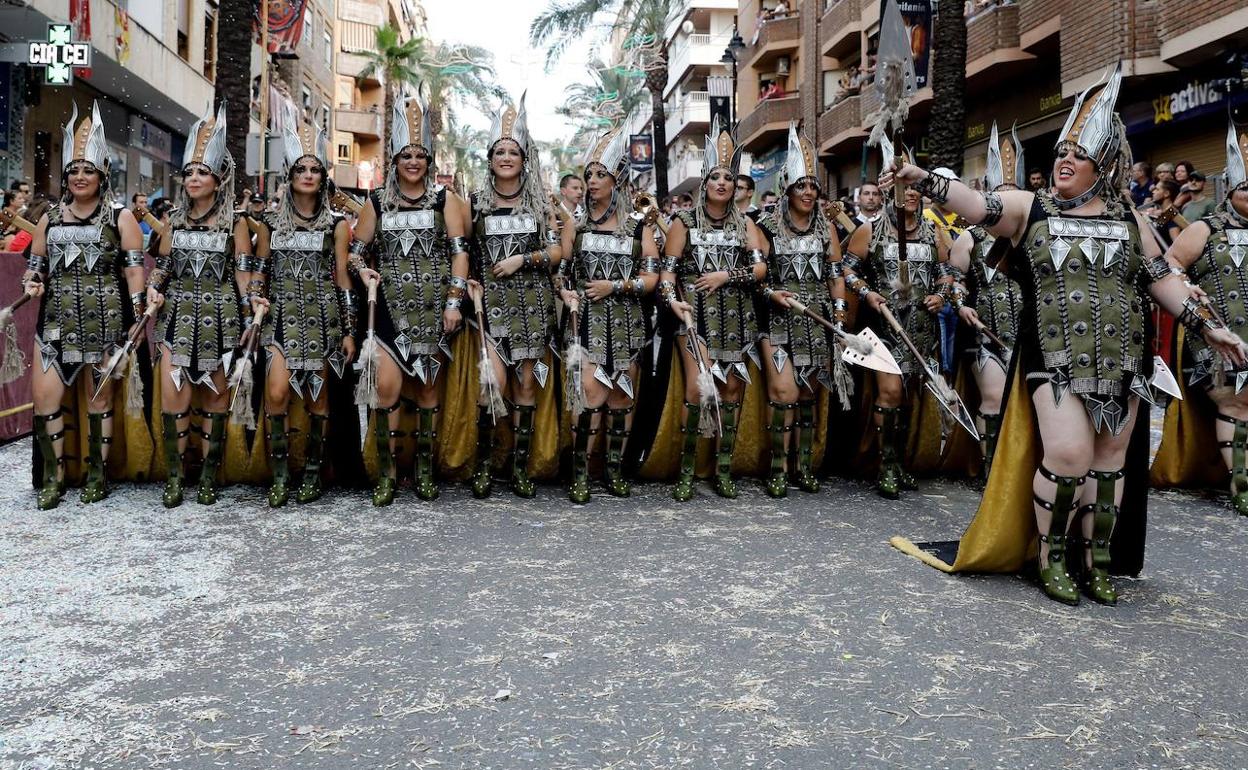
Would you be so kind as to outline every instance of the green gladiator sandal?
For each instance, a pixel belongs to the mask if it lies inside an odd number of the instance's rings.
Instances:
[[[518,420],[515,431],[515,444],[513,456],[512,478],[511,483],[513,493],[517,496],[523,498],[533,498],[536,493],[536,485],[530,478],[528,472],[529,455],[534,428],[535,405],[522,405],[518,404],[514,407],[518,413]]]
[[[768,401],[772,409],[771,421],[768,429],[771,434],[770,475],[765,486],[766,493],[773,498],[787,498],[787,480],[785,472],[786,449],[785,438],[792,430],[792,426],[788,424],[788,417],[795,404]]]
[[[801,401],[798,405],[798,426],[800,431],[799,435],[798,466],[794,480],[799,488],[808,493],[817,493],[820,489],[820,484],[812,469],[812,452],[815,429],[814,415],[815,407],[815,401]]]
[[[63,456],[57,454],[55,442],[63,439],[65,434],[63,422],[58,430],[50,432],[50,423],[62,419],[62,410],[58,408],[54,413],[47,415],[33,415],[33,433],[40,450],[42,462],[42,485],[37,494],[37,508],[42,511],[57,508],[65,490],[62,472],[65,460]]]
[[[680,460],[679,476],[673,488],[672,497],[679,502],[686,502],[692,498],[694,490],[694,477],[701,408],[699,404],[685,402],[687,413],[685,424],[681,429],[684,436]]]
[[[224,437],[228,412],[218,413],[204,412],[204,416],[208,418],[209,426],[207,433],[208,447],[201,470],[196,498],[197,502],[204,505],[214,504],[218,499],[218,494],[216,486],[216,478],[221,462],[224,446]]]
[[[910,434],[910,421],[911,415],[909,410],[903,407],[898,410],[897,426],[894,439],[896,450],[896,467],[899,483],[902,490],[915,491],[919,488],[916,479],[905,467],[904,457]]]
[[[898,462],[898,450],[896,444],[898,425],[899,409],[894,407],[884,407],[874,404],[873,411],[881,416],[881,422],[877,428],[880,438],[880,460],[876,486],[878,495],[887,499],[898,499],[901,487]]]
[[[436,407],[418,407],[418,424],[414,487],[417,496],[422,500],[431,501],[439,497],[440,491],[434,479],[434,444],[436,435],[435,424],[435,416],[440,408]]]
[[[1048,545],[1047,560],[1042,560],[1039,572],[1041,587],[1045,594],[1054,600],[1070,605],[1078,605],[1080,600],[1079,590],[1071,578],[1067,564],[1067,532],[1077,492],[1084,482],[1084,478],[1058,476],[1040,464],[1038,471],[1044,478],[1055,483],[1057,488],[1052,502],[1033,494],[1034,503],[1051,513],[1049,532],[1039,534],[1040,543]]]
[[[597,432],[593,427],[593,417],[602,412],[602,407],[597,408],[585,408],[578,417],[573,452],[573,474],[569,492],[569,499],[575,504],[586,504],[591,498],[591,494],[589,482],[588,461],[589,447],[592,442],[592,438]]]
[[[80,501],[85,504],[98,502],[109,496],[104,455],[104,445],[111,442],[112,438],[103,436],[103,420],[112,418],[113,412],[110,410],[105,412],[88,414],[88,440],[87,477],[80,493]]]
[[[737,430],[737,413],[740,407],[739,403],[731,404],[725,403],[721,405],[722,417],[722,428],[717,456],[717,467],[713,486],[716,493],[722,497],[730,499],[736,498],[738,494],[737,486],[731,474],[731,465]]]
[[[391,446],[391,439],[402,435],[402,431],[391,431],[389,419],[391,414],[400,408],[401,400],[388,407],[377,408],[373,410],[373,424],[378,466],[378,479],[372,497],[372,504],[376,507],[386,507],[394,501],[397,485],[397,475],[395,458]]]
[[[478,499],[483,499],[490,496],[492,487],[491,464],[495,423],[488,408],[484,407],[478,407],[478,433],[476,467],[471,486],[473,496]]]
[[[1003,417],[1000,413],[992,414],[987,414],[980,412],[979,416],[983,423],[983,428],[981,432],[983,459],[983,476],[986,480],[990,473]]]
[[[604,476],[605,486],[610,494],[617,497],[629,497],[631,493],[631,485],[625,476],[623,468],[623,458],[626,444],[630,433],[627,420],[632,411],[632,406],[620,409],[609,409],[610,424],[607,434],[607,455]]]
[[[1084,565],[1081,586],[1088,597],[1100,604],[1117,605],[1118,595],[1111,582],[1109,572],[1111,562],[1110,543],[1119,508],[1115,505],[1117,482],[1125,476],[1124,470],[1113,472],[1091,470],[1088,475],[1097,481],[1096,504],[1085,507],[1081,513],[1093,516],[1093,531],[1091,539],[1083,539],[1083,546],[1091,553],[1091,567]]]
[[[1232,457],[1230,465],[1231,481],[1230,491],[1232,507],[1241,515],[1248,516],[1248,422],[1239,420],[1218,414],[1217,419],[1235,426],[1232,441],[1219,442],[1219,448],[1230,448]]]
[[[162,434],[167,473],[166,483],[162,495],[162,504],[167,508],[173,508],[182,505],[184,497],[183,484],[184,477],[183,454],[180,448],[180,441],[190,435],[189,421],[186,429],[179,430],[178,425],[180,421],[189,418],[189,412],[173,414],[162,412],[163,429]]]
[[[272,476],[268,497],[269,506],[276,508],[284,506],[289,500],[289,473],[288,440],[286,423],[287,414],[269,415],[269,448]]]
[[[322,484],[321,471],[323,463],[325,436],[325,432],[328,416],[309,413],[309,429],[305,445],[305,464],[300,485],[296,493],[296,501],[301,504],[313,502],[322,497]]]

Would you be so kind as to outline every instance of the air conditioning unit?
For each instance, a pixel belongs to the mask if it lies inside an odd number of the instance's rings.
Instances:
[[[778,75],[787,75],[790,71],[791,61],[789,56],[780,56],[777,60],[777,69],[776,71]]]

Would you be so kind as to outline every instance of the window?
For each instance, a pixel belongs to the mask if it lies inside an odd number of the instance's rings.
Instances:
[[[351,163],[351,144],[341,144],[337,144],[337,153],[336,157],[338,162],[347,164]]]
[[[325,61],[328,66],[332,67],[333,63],[332,40],[332,36],[327,29],[323,34],[323,48]]]
[[[321,116],[321,126],[324,132],[328,133],[330,129],[330,108],[328,103],[323,103],[320,110]]]
[[[306,47],[312,46],[313,24],[313,15],[310,8],[305,8],[300,43]]]
[[[306,85],[301,90],[303,116],[307,120],[311,121],[313,108],[312,99],[312,94],[310,90]]]
[[[209,7],[205,13],[204,56],[203,74],[209,81],[215,81],[216,67],[217,35],[217,12],[215,8]]]

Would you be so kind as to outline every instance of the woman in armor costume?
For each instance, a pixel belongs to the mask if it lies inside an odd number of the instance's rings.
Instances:
[[[760,341],[771,411],[771,470],[765,491],[776,498],[787,496],[786,459],[790,452],[794,427],[798,428],[796,471],[791,474],[800,489],[816,493],[820,487],[811,467],[815,428],[816,385],[833,390],[832,376],[836,347],[823,327],[789,307],[791,299],[842,325],[846,316],[840,247],[836,232],[819,205],[818,169],[813,145],[791,123],[782,181],[784,193],[775,212],[759,217],[758,226],[768,245],[768,285],[762,292],[769,301],[762,327],[768,330]]]
[[[1184,269],[1192,282],[1197,285],[1216,315],[1240,338],[1248,340],[1248,273],[1248,179],[1248,134],[1237,135],[1233,123],[1227,131],[1226,198],[1214,212],[1193,222],[1180,233],[1167,253],[1168,260]],[[1204,387],[1217,412],[1213,421],[1214,438],[1230,476],[1231,504],[1240,515],[1248,515],[1248,391],[1248,368],[1222,356],[1201,337],[1188,334],[1189,385]],[[1169,421],[1155,465],[1166,465],[1166,455],[1177,450],[1184,455],[1179,463],[1196,465],[1208,451],[1208,446],[1180,446]],[[1183,438],[1210,441],[1207,423],[1185,431]],[[1189,408],[1187,401],[1171,405],[1171,410]]]
[[[926,363],[935,371],[940,337],[936,315],[944,306],[947,284],[953,283],[944,266],[948,258],[947,242],[938,235],[936,223],[923,215],[921,193],[907,188],[904,197],[906,258],[899,259],[896,212],[887,195],[884,216],[855,228],[843,259],[844,285],[875,313],[887,306],[918,349],[928,355],[928,362],[917,362],[894,329],[878,316],[871,325],[897,361],[901,375],[875,371],[875,398],[872,415],[880,440],[880,460],[876,491],[885,498],[896,499],[901,489],[917,490],[917,483],[905,466],[907,458],[903,457],[908,438],[910,409],[903,407],[907,388],[915,398],[923,396],[915,381]],[[886,164],[892,159],[891,147],[883,152]]]
[[[488,150],[488,188],[473,193],[470,200],[474,242],[473,271],[482,287],[484,312],[477,320],[483,324],[492,376],[514,409],[515,440],[511,478],[512,492],[521,497],[532,498],[537,492],[528,470],[538,392],[551,384],[551,367],[546,361],[555,327],[553,275],[563,254],[570,251],[574,228],[564,227],[562,234],[544,192],[537,166],[536,149],[529,141],[523,96],[518,109],[508,104],[493,122]],[[475,497],[484,498],[491,492],[490,456],[493,448],[494,418],[490,406],[478,408],[478,458],[471,488]]]
[[[142,233],[130,211],[112,208],[108,200],[109,152],[97,103],[75,131],[76,104],[62,134],[62,200],[38,221],[22,283],[27,293],[42,300],[37,321],[32,386],[34,406],[34,436],[42,463],[42,486],[36,497],[39,510],[56,508],[65,490],[65,445],[66,421],[61,399],[85,370],[93,395],[103,366],[144,311]],[[87,403],[88,443],[87,474],[80,498],[85,504],[100,501],[108,495],[106,464],[113,435],[113,381],[100,385],[99,394]]]
[[[1143,531],[1116,533],[1131,435],[1140,399],[1154,400],[1144,312],[1150,297],[1239,366],[1246,364],[1242,342],[1192,296],[1152,239],[1140,240],[1141,215],[1123,206],[1120,185],[1130,161],[1122,124],[1114,109],[1121,81],[1120,67],[1106,81],[1080,94],[1056,144],[1052,190],[980,193],[907,163],[881,178],[886,185],[896,178],[1013,245],[1010,266],[1025,294],[1012,379],[1003,427],[1010,437],[990,477],[981,508],[959,548],[952,570],[1018,569],[1031,550],[1031,523],[1039,530],[1039,577],[1045,595],[1067,604],[1079,603],[1080,587],[1097,603],[1117,603],[1109,570],[1138,572],[1142,563]],[[1077,585],[1071,576],[1067,556],[1068,544],[1083,546]],[[1140,554],[1111,553],[1111,540],[1123,539]],[[1144,518],[1142,509],[1121,521],[1140,531]],[[1014,475],[1036,468],[1027,490]],[[1035,454],[1028,436],[1038,429],[1040,451]],[[1034,497],[1034,507],[1027,512],[1026,491]]]
[[[747,359],[753,352],[759,334],[754,305],[754,293],[767,272],[758,227],[733,204],[740,153],[730,132],[721,128],[716,117],[706,138],[701,185],[695,210],[679,212],[672,221],[665,244],[658,295],[682,325],[677,333],[685,384],[680,470],[672,497],[685,502],[693,497],[697,437],[717,431],[719,439],[713,489],[722,497],[735,498],[738,492],[730,471],[739,413],[748,378]]]
[[[578,308],[567,333],[582,352],[580,376],[570,373],[568,387],[582,392],[573,396],[575,424],[573,477],[568,498],[582,505],[590,500],[588,461],[594,437],[607,422],[605,485],[613,496],[628,496],[631,488],[623,473],[623,454],[629,436],[639,372],[638,357],[647,340],[650,323],[641,299],[653,290],[658,280],[658,249],[652,227],[629,216],[631,209],[627,185],[626,133],[612,129],[592,146],[583,170],[587,196],[569,256],[560,262],[561,295],[565,306]],[[583,397],[583,410],[575,414]]]
[[[1005,256],[1006,240],[999,241],[980,224],[963,231],[953,244],[949,260],[955,279],[950,298],[961,318],[972,330],[974,344],[970,351],[979,400],[977,421],[984,461],[984,477],[989,474],[1001,425],[1001,405],[1005,390],[1010,355],[1015,342],[1022,301],[1021,288],[1008,272]],[[1012,138],[1000,139],[995,120],[990,135],[985,186],[991,191],[1017,190],[1025,188],[1026,174],[1021,147],[1016,132],[1012,128]],[[990,333],[1010,347],[1002,350],[985,333],[978,331],[980,324]]]
[[[197,396],[202,414],[203,462],[196,499],[202,505],[217,501],[216,480],[222,457],[228,411],[227,362],[238,342],[250,309],[246,299],[247,285],[254,269],[251,236],[244,221],[233,213],[234,162],[226,147],[225,109],[223,104],[214,118],[210,112],[193,125],[183,158],[182,179],[168,231],[158,240],[156,266],[148,277],[147,302],[161,309],[155,332],[161,382],[162,432],[167,475],[162,504],[174,508],[183,502],[183,459],[191,430],[192,395]]]
[[[432,135],[426,110],[416,97],[396,98],[391,121],[390,143],[391,161],[385,187],[370,197],[370,204],[362,210],[352,243],[349,269],[366,283],[379,280],[373,330],[381,351],[377,376],[378,405],[372,418],[379,465],[378,481],[372,499],[376,507],[391,504],[397,483],[396,458],[401,390],[406,382],[414,384],[417,410],[414,488],[421,500],[434,500],[439,493],[433,474],[436,415],[439,410],[438,374],[446,368],[450,356],[448,340],[462,326],[461,305],[467,286],[469,262],[464,227],[466,202],[451,190],[431,184],[435,174]],[[377,269],[368,268],[364,256],[370,244],[374,245]]]
[[[267,309],[260,344],[268,352],[265,397],[272,481],[267,498],[271,507],[280,507],[289,500],[289,450],[287,421],[291,392],[303,400],[310,421],[305,444],[305,467],[295,498],[300,504],[315,501],[322,495],[321,471],[325,448],[326,425],[329,418],[329,389],[327,385],[331,367],[339,378],[355,354],[356,301],[347,270],[350,229],[345,219],[330,210],[328,186],[328,143],[322,130],[288,114],[283,134],[283,150],[288,184],[277,211],[265,217],[270,240],[268,254],[258,251],[259,269],[248,284],[253,310]]]

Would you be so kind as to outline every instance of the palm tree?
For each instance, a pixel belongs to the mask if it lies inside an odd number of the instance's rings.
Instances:
[[[547,63],[557,60],[571,42],[579,39],[594,26],[594,18],[600,14],[620,19],[619,26],[633,44],[630,48],[639,55],[639,68],[645,72],[645,87],[650,93],[652,108],[652,131],[654,146],[656,193],[661,198],[668,194],[666,141],[663,93],[668,77],[668,51],[664,31],[664,25],[669,12],[681,0],[569,0],[565,4],[552,0],[551,5],[534,19],[530,28],[530,40],[535,45],[547,45]]]
[[[421,38],[413,38],[401,42],[398,30],[388,24],[378,28],[375,33],[376,51],[363,52],[367,63],[360,73],[359,78],[377,77],[385,86],[384,108],[382,124],[383,136],[383,147],[389,148],[389,125],[395,99],[405,85],[415,85],[419,78],[416,63],[424,44]]]
[[[942,2],[934,22],[932,75],[933,107],[929,122],[930,142],[930,160],[933,165],[947,167],[960,174],[963,165],[965,141],[965,110],[967,33],[963,4],[959,2]]]
[[[225,105],[227,120],[227,148],[236,163],[235,184],[235,195],[239,196],[247,181],[244,171],[251,102],[250,85],[251,81],[250,68],[253,23],[256,14],[252,0],[220,0],[218,25],[215,93],[216,103]],[[267,55],[261,59],[267,63]]]
[[[446,141],[440,143],[443,160],[449,160],[455,171],[463,175],[467,189],[471,190],[482,184],[485,177],[486,165],[483,150],[487,141],[487,133],[458,121],[448,120],[445,132]]]

